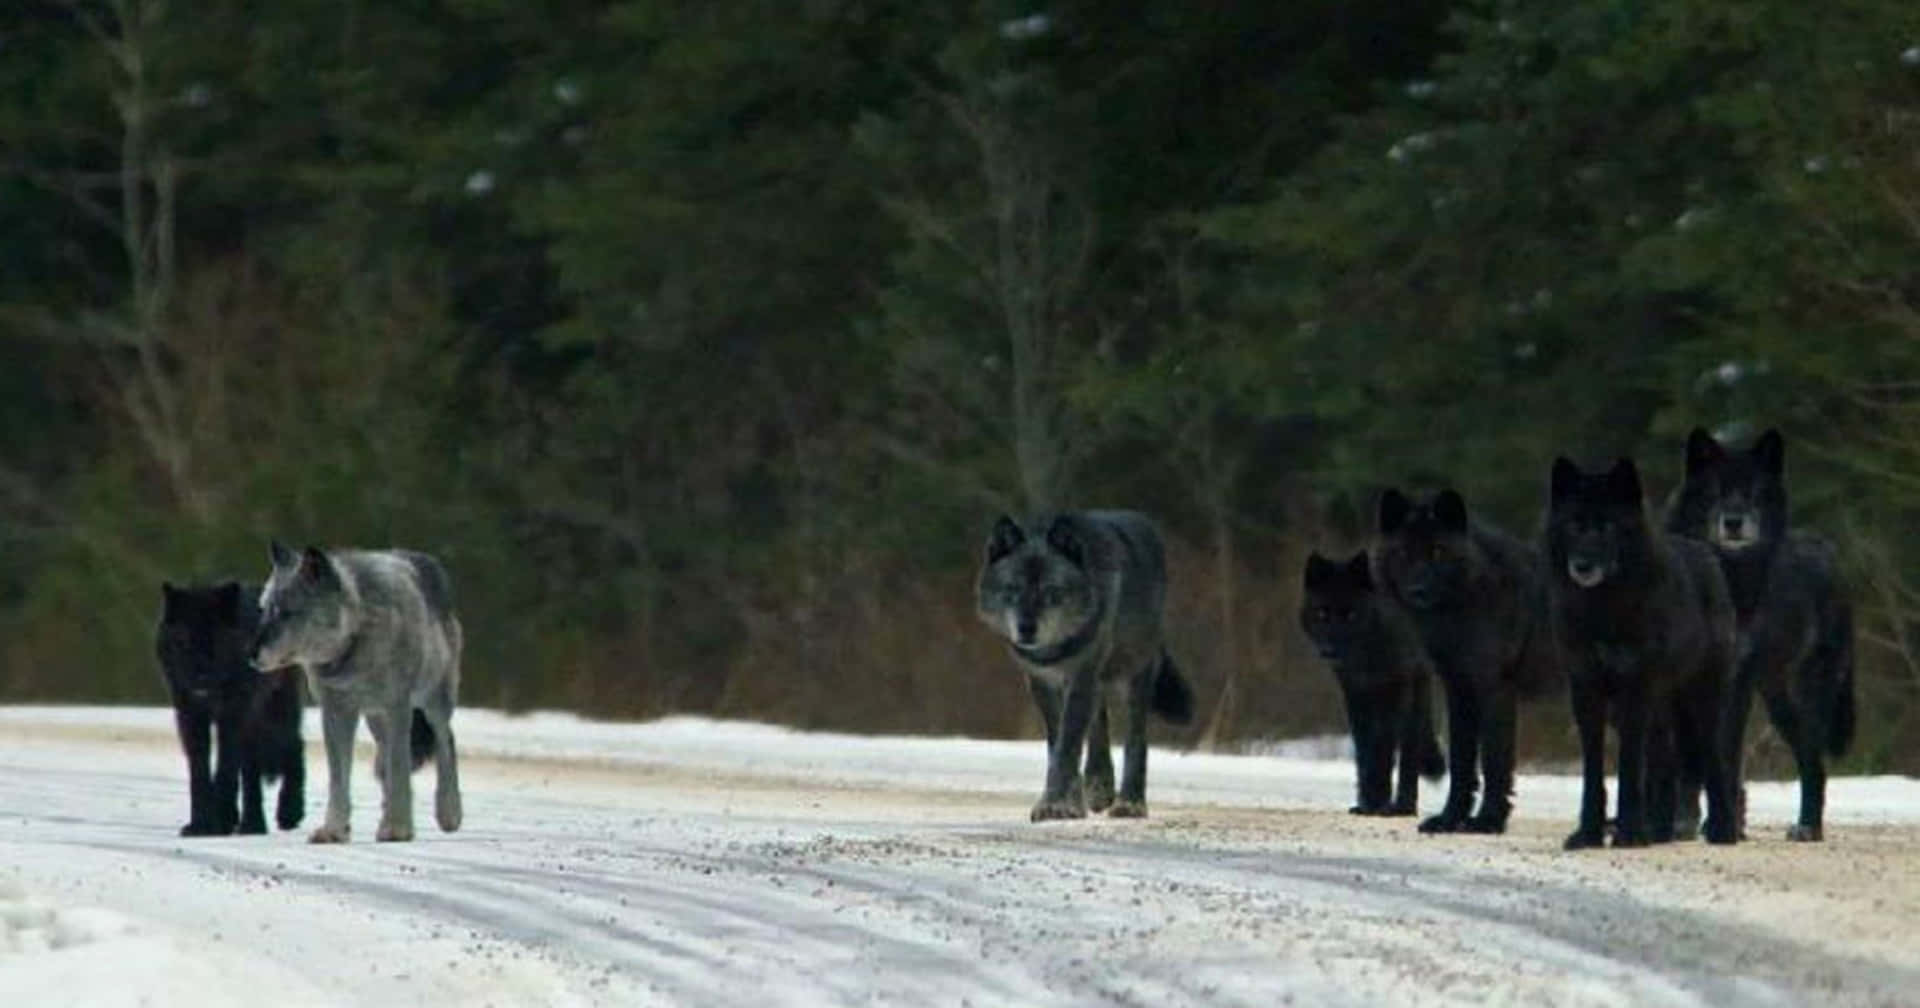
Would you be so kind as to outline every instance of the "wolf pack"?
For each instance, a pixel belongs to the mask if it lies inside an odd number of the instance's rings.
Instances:
[[[1305,561],[1299,622],[1342,692],[1354,754],[1357,816],[1414,816],[1420,777],[1448,779],[1443,805],[1417,825],[1420,833],[1504,833],[1513,809],[1519,706],[1565,690],[1581,752],[1582,801],[1564,848],[1633,847],[1699,837],[1716,845],[1745,837],[1743,738],[1756,693],[1797,765],[1802,801],[1788,840],[1822,840],[1827,759],[1845,754],[1855,729],[1852,613],[1833,544],[1813,532],[1789,527],[1783,437],[1772,429],[1738,450],[1697,428],[1687,437],[1681,481],[1657,517],[1631,458],[1594,472],[1560,456],[1547,473],[1543,532],[1531,542],[1474,517],[1460,492],[1445,488],[1415,497],[1392,487],[1380,493],[1370,546],[1342,560],[1312,553]],[[1048,515],[1023,523],[1002,516],[991,530],[977,587],[978,615],[1006,641],[1047,726],[1047,777],[1032,819],[1145,815],[1146,718],[1150,710],[1177,722],[1191,716],[1194,698],[1163,642],[1162,604],[1167,590],[1163,548],[1151,521],[1138,513],[1089,511]],[[1117,694],[1128,715],[1124,767],[1115,793],[1105,709]],[[1616,805],[1608,818],[1605,758],[1609,726],[1616,744]],[[1436,684],[1446,712],[1446,749],[1440,751],[1432,709]]]
[[[1311,553],[1304,565],[1300,626],[1339,684],[1354,748],[1357,816],[1415,816],[1420,778],[1449,780],[1444,804],[1417,825],[1421,833],[1503,833],[1513,810],[1519,705],[1565,689],[1582,755],[1582,799],[1566,848],[1641,846],[1696,837],[1726,845],[1744,837],[1743,738],[1756,692],[1797,764],[1802,800],[1789,840],[1822,840],[1826,759],[1846,752],[1854,727],[1853,618],[1831,542],[1789,525],[1782,436],[1772,429],[1738,451],[1698,428],[1687,438],[1683,479],[1656,521],[1632,459],[1595,472],[1559,457],[1549,471],[1543,534],[1533,543],[1473,517],[1460,492],[1381,492],[1372,544],[1344,560]],[[435,764],[434,818],[443,832],[458,830],[463,816],[453,729],[463,637],[448,573],[435,557],[411,550],[294,549],[272,542],[265,582],[164,587],[156,645],[188,767],[190,813],[182,836],[265,833],[264,784],[279,781],[274,824],[289,831],[304,820],[303,691],[319,707],[328,780],[324,820],[308,837],[317,844],[350,840],[350,770],[359,722],[368,724],[382,796],[378,841],[414,838],[412,774]],[[1031,820],[1147,815],[1148,718],[1190,722],[1196,696],[1167,647],[1164,616],[1169,583],[1164,546],[1153,520],[1135,511],[1070,511],[992,523],[976,585],[976,613],[1006,644],[1045,725],[1047,768]],[[1605,752],[1609,725],[1617,742],[1617,804],[1607,818]],[[1434,727],[1435,686],[1447,715],[1444,753]],[[1118,773],[1110,735],[1123,732]],[[1126,716],[1109,733],[1110,707]]]

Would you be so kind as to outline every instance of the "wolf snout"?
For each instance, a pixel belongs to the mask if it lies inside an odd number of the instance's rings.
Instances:
[[[1015,625],[1017,643],[1024,645],[1031,644],[1037,636],[1038,629],[1036,620],[1024,617],[1017,620]]]

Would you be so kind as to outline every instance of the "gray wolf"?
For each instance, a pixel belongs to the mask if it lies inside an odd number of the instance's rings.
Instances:
[[[1763,698],[1776,731],[1794,753],[1802,789],[1798,821],[1786,830],[1789,841],[1822,840],[1826,774],[1824,759],[1845,754],[1855,726],[1853,612],[1833,544],[1815,533],[1788,528],[1788,498],[1784,475],[1784,440],[1777,430],[1767,430],[1745,451],[1731,452],[1704,429],[1695,429],[1686,442],[1685,478],[1668,506],[1667,530],[1711,545],[1732,592],[1739,634],[1734,691],[1729,701],[1725,743],[1735,786],[1742,781],[1745,726],[1755,691]]]
[[[325,820],[309,837],[313,843],[346,842],[350,836],[349,772],[356,728],[363,714],[376,743],[375,770],[383,788],[383,809],[376,840],[405,841],[414,838],[410,774],[430,757],[436,764],[435,818],[443,831],[457,830],[463,818],[451,718],[456,701],[463,633],[453,605],[450,581],[442,565],[430,555],[406,550],[323,550],[311,546],[298,554],[275,541],[271,550],[272,572],[260,596],[261,622],[251,653],[256,669],[300,665],[320,709],[330,778]]]
[[[1694,827],[1679,800],[1706,788],[1709,809],[1703,832],[1710,843],[1733,843],[1739,838],[1732,785],[1718,740],[1725,697],[1731,686],[1735,634],[1733,605],[1713,551],[1699,542],[1657,531],[1648,518],[1636,465],[1624,458],[1603,474],[1587,474],[1563,456],[1552,468],[1545,551],[1559,639],[1568,656],[1571,703],[1582,750],[1583,786],[1578,825],[1563,843],[1568,850],[1602,845],[1605,819],[1605,732],[1610,719],[1618,737],[1618,787],[1614,847],[1636,847],[1689,834]]]
[[[248,648],[259,623],[256,588],[229,581],[214,586],[178,586],[163,582],[163,610],[156,633],[155,651],[171,696],[178,736],[188,764],[190,817],[179,833],[186,836],[266,833],[262,781],[280,780],[275,819],[280,829],[296,828],[304,816],[305,753],[301,732],[302,701],[298,679],[284,670],[261,675],[248,664]],[[213,767],[209,770],[210,747],[214,750]]]
[[[1024,670],[1047,732],[1048,764],[1043,793],[1031,811],[1031,820],[1085,817],[1090,809],[1118,817],[1146,816],[1147,710],[1181,724],[1192,717],[1193,696],[1163,644],[1162,615],[1167,582],[1162,542],[1154,525],[1145,515],[1122,511],[1081,511],[1045,516],[1023,525],[1004,515],[992,526],[976,588],[978,616],[1007,642],[1019,667]],[[1107,698],[1114,692],[1125,703],[1128,719],[1123,768],[1117,799],[1108,736]],[[1086,748],[1084,782],[1079,765],[1083,744]]]
[[[1544,583],[1535,549],[1491,526],[1470,520],[1464,499],[1448,488],[1416,502],[1394,488],[1380,496],[1374,560],[1383,593],[1409,613],[1440,679],[1448,710],[1448,796],[1441,811],[1420,823],[1421,832],[1503,833],[1512,809],[1517,701],[1544,691],[1558,680],[1559,665],[1546,609]],[[1487,784],[1477,813],[1472,808],[1483,768]]]
[[[1410,816],[1417,812],[1418,776],[1438,779],[1446,765],[1433,730],[1431,711],[1432,664],[1420,636],[1403,610],[1376,592],[1367,553],[1361,550],[1342,565],[1313,552],[1305,563],[1300,623],[1322,659],[1328,661],[1342,690],[1355,752],[1358,802],[1348,810],[1357,815]],[[1392,787],[1396,753],[1399,769],[1397,789]]]

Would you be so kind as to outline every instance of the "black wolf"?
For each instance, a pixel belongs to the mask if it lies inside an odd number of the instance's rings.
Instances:
[[[1002,515],[991,531],[977,585],[977,612],[1008,644],[1024,672],[1048,733],[1048,767],[1043,793],[1031,812],[1031,820],[1084,817],[1090,808],[1117,817],[1146,816],[1147,710],[1180,724],[1191,719],[1194,697],[1163,644],[1162,615],[1167,582],[1162,543],[1153,522],[1142,514],[1120,511],[1085,511],[1046,516],[1024,525]],[[1108,738],[1107,695],[1118,691],[1129,713],[1118,799]],[[1082,745],[1086,747],[1084,784],[1080,768]]]
[[[1383,592],[1410,614],[1443,687],[1448,711],[1448,796],[1442,811],[1420,823],[1421,832],[1503,833],[1511,811],[1517,700],[1546,688],[1558,674],[1537,556],[1529,546],[1489,526],[1470,522],[1463,497],[1449,488],[1418,502],[1391,488],[1381,495],[1375,561]],[[1477,814],[1472,809],[1483,766],[1487,783]]]
[[[323,738],[330,772],[325,822],[309,836],[312,843],[341,843],[350,839],[349,771],[357,724],[364,713],[376,745],[376,774],[384,791],[377,841],[408,841],[414,836],[410,773],[431,757],[437,768],[435,812],[441,830],[451,832],[462,824],[462,806],[450,719],[456,703],[463,629],[454,611],[450,579],[439,561],[427,554],[403,550],[322,550],[311,546],[298,554],[276,542],[271,547],[272,573],[261,595],[262,620],[251,650],[253,664],[261,670],[299,664],[322,711]]]
[[[1381,597],[1375,590],[1367,553],[1361,550],[1342,565],[1314,553],[1306,560],[1300,622],[1320,656],[1331,664],[1345,701],[1356,760],[1358,801],[1349,811],[1361,815],[1404,816],[1417,812],[1418,775],[1438,779],[1446,766],[1433,731],[1430,700],[1432,665],[1416,629],[1400,607]],[[1397,789],[1392,788],[1396,754],[1399,768]]]
[[[164,605],[156,636],[156,653],[171,696],[178,735],[187,760],[190,791],[190,817],[179,833],[186,836],[266,833],[261,780],[280,779],[275,820],[280,829],[293,829],[304,817],[304,745],[301,735],[302,701],[298,679],[285,670],[263,675],[248,664],[248,646],[259,624],[256,589],[229,582],[214,586],[162,585]],[[213,766],[209,771],[209,745],[214,749]]]
[[[1840,577],[1835,546],[1815,533],[1788,529],[1788,499],[1784,476],[1784,440],[1777,430],[1767,430],[1746,452],[1730,452],[1704,429],[1694,429],[1686,444],[1686,476],[1668,508],[1667,529],[1710,544],[1730,585],[1740,634],[1735,680],[1726,726],[1729,767],[1736,786],[1741,781],[1745,726],[1755,690],[1764,698],[1774,727],[1794,753],[1802,790],[1798,821],[1786,831],[1790,841],[1819,841],[1823,835],[1826,756],[1843,756],[1851,741],[1855,722],[1853,610]]]
[[[1632,460],[1621,459],[1605,474],[1588,475],[1563,456],[1553,464],[1545,551],[1560,642],[1567,654],[1572,706],[1582,750],[1583,786],[1579,825],[1564,843],[1569,850],[1602,844],[1605,814],[1605,733],[1610,714],[1619,742],[1615,847],[1633,847],[1690,833],[1693,798],[1704,783],[1709,811],[1703,832],[1710,843],[1734,843],[1738,835],[1732,784],[1718,740],[1724,701],[1731,684],[1735,618],[1725,580],[1711,551],[1698,542],[1656,531],[1647,517],[1639,474]]]

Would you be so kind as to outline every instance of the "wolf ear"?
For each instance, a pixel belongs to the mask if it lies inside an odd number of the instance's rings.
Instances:
[[[334,579],[334,568],[322,550],[315,546],[310,545],[304,549],[298,560],[300,572],[303,576],[318,582],[325,582]]]
[[[1084,545],[1070,520],[1065,516],[1058,516],[1050,523],[1046,535],[1046,540],[1049,546],[1076,566],[1084,567],[1086,559]]]
[[[181,593],[169,580],[163,580],[162,586],[164,612],[171,614],[176,608],[177,600]]]
[[[999,516],[992,528],[986,550],[986,559],[988,563],[993,563],[1015,551],[1025,542],[1026,537],[1024,532],[1016,522],[1005,514]]]
[[[1403,527],[1412,509],[1412,504],[1408,497],[1396,488],[1388,488],[1381,494],[1378,505],[1378,531],[1384,535],[1392,535]]]
[[[1314,550],[1308,557],[1304,569],[1303,582],[1306,589],[1312,591],[1326,584],[1333,576],[1337,567],[1330,561]]]
[[[1439,492],[1434,499],[1432,506],[1433,513],[1443,529],[1456,532],[1464,532],[1468,527],[1468,512],[1462,496],[1455,490],[1448,488]]]
[[[1704,428],[1696,427],[1688,435],[1685,452],[1685,470],[1687,476],[1694,476],[1718,465],[1725,457],[1724,447]]]
[[[1751,450],[1752,457],[1768,474],[1776,477],[1782,474],[1784,463],[1784,440],[1778,429],[1770,428],[1758,438]]]
[[[1347,576],[1357,585],[1367,590],[1373,590],[1373,585],[1370,564],[1368,554],[1364,549],[1355,553],[1348,561],[1346,567]]]
[[[1636,464],[1629,458],[1621,457],[1607,474],[1608,485],[1616,502],[1637,508],[1643,505],[1643,495],[1642,486]]]
[[[1576,495],[1583,475],[1578,466],[1565,456],[1558,456],[1553,463],[1550,486],[1550,495],[1553,500],[1562,500]]]
[[[270,560],[274,569],[283,569],[295,567],[299,560],[298,554],[275,538],[270,544]]]

